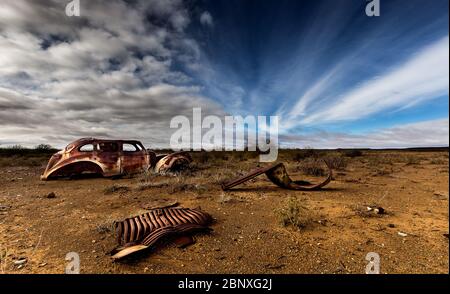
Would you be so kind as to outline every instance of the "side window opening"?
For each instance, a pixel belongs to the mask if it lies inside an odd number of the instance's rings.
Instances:
[[[123,151],[126,152],[136,152],[141,150],[135,145],[130,143],[123,143]]]
[[[84,152],[90,152],[94,151],[94,145],[92,144],[86,144],[82,146],[79,149],[79,151]]]

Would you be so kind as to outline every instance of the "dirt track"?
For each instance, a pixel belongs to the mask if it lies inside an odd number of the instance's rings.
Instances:
[[[418,158],[412,163],[402,162],[405,152],[370,152],[363,157],[351,158],[345,170],[334,172],[334,179],[323,191],[303,192],[283,190],[269,182],[264,175],[229,192],[222,192],[217,181],[250,169],[255,165],[256,160],[210,160],[203,164],[197,164],[198,171],[184,177],[164,176],[138,177],[115,180],[101,178],[51,181],[45,182],[38,180],[43,167],[7,166],[0,168],[0,273],[63,273],[66,265],[65,254],[74,251],[81,256],[81,273],[364,273],[367,262],[364,258],[368,252],[376,252],[381,256],[381,273],[448,273],[448,234],[449,230],[448,167],[448,153],[438,152],[407,153]],[[196,243],[184,249],[169,244],[156,251],[126,262],[112,262],[108,252],[116,246],[112,232],[107,232],[110,222],[144,212],[144,206],[176,201],[185,207],[200,207],[215,218],[213,234],[196,236]],[[314,222],[302,230],[281,226],[276,211],[289,196],[295,196],[308,207]],[[387,211],[388,215],[370,215],[365,212],[367,205],[380,205]],[[299,176],[293,161],[288,161],[288,169],[292,176]],[[387,156],[391,159],[379,162],[372,159]],[[14,261],[26,258],[27,262],[21,265]],[[54,191],[55,199],[45,196]]]

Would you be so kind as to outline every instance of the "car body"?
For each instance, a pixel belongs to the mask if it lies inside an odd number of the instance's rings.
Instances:
[[[156,157],[155,153],[146,149],[141,142],[134,140],[110,140],[90,138],[82,138],[69,144],[62,150],[52,155],[41,178],[43,180],[60,177],[64,177],[88,173],[99,174],[106,177],[115,176],[134,173],[149,169],[155,162]]]

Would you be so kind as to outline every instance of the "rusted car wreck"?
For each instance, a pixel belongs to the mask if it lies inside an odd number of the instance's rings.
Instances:
[[[50,159],[44,172],[41,176],[42,180],[54,179],[60,177],[69,177],[84,174],[96,174],[106,177],[110,177],[136,173],[153,169],[155,172],[164,173],[188,165],[192,160],[188,153],[184,152],[177,152],[169,154],[158,154],[145,148],[142,143],[136,140],[110,140],[91,138],[82,138],[71,143],[62,150],[54,154]]]

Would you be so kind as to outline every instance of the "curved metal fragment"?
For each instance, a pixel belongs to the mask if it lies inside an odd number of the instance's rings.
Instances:
[[[316,190],[320,189],[326,185],[331,181],[332,177],[332,171],[328,164],[327,165],[329,171],[328,176],[324,181],[318,184],[310,186],[306,186],[300,181],[293,181],[289,176],[283,163],[281,163],[266,172],[267,177],[275,184],[283,188],[294,190]]]
[[[192,157],[188,153],[184,151],[179,151],[181,152],[176,152],[166,155],[162,157],[157,161],[155,166],[154,171],[158,173],[162,173],[173,172],[178,171],[188,166],[192,161]]]
[[[223,190],[228,190],[235,186],[236,186],[245,182],[251,179],[272,169],[281,164],[282,163],[277,163],[279,164],[271,165],[266,167],[260,168],[255,169],[251,171],[246,175],[237,178],[224,183],[221,185]]]
[[[265,173],[266,175],[273,183],[282,188],[293,190],[300,190],[307,191],[316,190],[320,189],[326,185],[331,181],[332,177],[332,171],[330,167],[326,161],[324,161],[327,166],[328,170],[328,175],[326,179],[322,182],[318,184],[314,185],[305,185],[305,181],[293,181],[289,176],[283,163],[279,163],[263,168],[256,169],[252,171],[248,174],[238,178],[222,184],[222,190],[228,190],[235,186],[239,185],[261,174]]]
[[[210,215],[198,209],[180,208],[171,207],[169,208],[161,208],[153,209],[148,212],[141,215],[123,220],[115,223],[115,229],[117,237],[117,241],[120,247],[114,250],[112,259],[119,259],[135,252],[143,250],[152,247],[159,241],[165,238],[183,235],[201,231],[207,231],[211,230],[208,226],[212,219]]]

